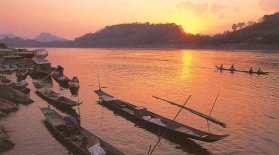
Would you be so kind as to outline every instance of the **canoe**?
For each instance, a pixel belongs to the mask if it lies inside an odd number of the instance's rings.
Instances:
[[[65,118],[49,107],[43,107],[45,108],[41,108],[41,111],[45,117],[48,124],[59,137],[63,139],[63,141],[69,144],[69,149],[73,149],[77,151],[78,153],[79,154],[90,155],[90,153],[88,149],[92,150],[94,147],[94,150],[100,154],[115,155],[124,155],[124,153],[123,153],[102,139],[80,126],[76,127],[74,131],[69,128],[69,127],[65,125]]]
[[[65,108],[71,108],[71,107],[80,105],[82,103],[80,103],[76,101],[74,101],[59,94],[55,92],[48,88],[40,88],[36,90],[36,93],[41,97],[47,101],[53,103],[57,106]]]
[[[180,123],[178,122],[174,122],[174,124],[170,127],[172,120],[149,111],[144,107],[137,106],[121,100],[101,90],[95,90],[94,92],[98,95],[102,102],[104,106],[105,106],[109,107],[115,111],[119,112],[121,115],[129,119],[130,119],[137,124],[145,125],[143,126],[146,128],[153,128],[153,130],[158,130],[159,128],[164,129],[162,130],[168,129],[168,134],[178,137],[188,138],[202,141],[207,142],[214,142],[223,139],[229,135],[218,135],[203,131],[194,128]]]
[[[69,87],[68,82],[69,84],[70,79],[64,75],[62,75],[57,71],[53,71],[51,74],[52,78],[61,86],[67,88]]]
[[[237,70],[233,70],[225,68],[220,68],[219,66],[215,66],[218,70],[223,71],[223,70],[233,72],[241,72],[251,74],[265,75],[269,73],[270,72],[262,72],[252,71],[254,72],[247,71]]]

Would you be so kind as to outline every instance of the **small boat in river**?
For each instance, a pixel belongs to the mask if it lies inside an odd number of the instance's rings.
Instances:
[[[217,67],[215,68],[221,71],[225,70],[223,71],[229,71],[233,73],[234,72],[239,72],[251,74],[264,75],[268,74],[270,72],[264,72],[260,71],[262,72],[254,71],[247,71],[237,70],[233,70],[225,68],[222,67],[222,68],[218,66],[214,66]]]
[[[107,93],[100,89],[94,91],[99,97],[101,100],[103,105],[109,107],[114,110],[122,114],[123,116],[133,120],[136,123],[142,124],[147,128],[160,129],[158,128],[168,129],[168,134],[174,135],[174,136],[193,139],[208,142],[214,142],[223,139],[229,135],[218,135],[214,134],[204,131],[199,130],[194,128],[177,122],[173,122],[174,123],[173,125],[171,120],[165,117],[159,115],[147,110],[147,108],[134,105],[119,99]],[[197,112],[191,109],[193,111],[197,113],[199,112]],[[203,116],[205,118],[209,116]]]
[[[59,83],[60,86],[67,88],[70,86],[68,85],[69,81],[71,80],[62,73],[55,69],[51,74],[52,78],[58,83]]]
[[[79,154],[90,155],[106,155],[104,154],[111,155],[124,155],[124,153],[123,153],[102,139],[95,135],[90,132],[84,128],[80,126],[80,120],[72,116],[66,116],[64,117],[59,114],[54,110],[49,107],[43,107],[45,108],[41,108],[41,112],[42,112],[46,119],[46,121],[53,131],[69,145],[71,149],[75,149],[78,153]]]
[[[76,95],[78,94],[79,86],[79,80],[75,75],[69,82],[69,87],[71,94]]]
[[[48,88],[42,87],[44,88],[40,88],[36,90],[36,93],[41,97],[47,101],[52,103],[59,107],[64,108],[70,108],[74,106],[77,106],[81,104],[81,102],[74,101],[59,94]]]

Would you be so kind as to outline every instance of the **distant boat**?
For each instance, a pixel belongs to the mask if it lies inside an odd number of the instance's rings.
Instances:
[[[223,71],[237,72],[241,72],[251,74],[256,74],[261,75],[261,74],[265,75],[269,73],[270,72],[263,72],[251,71],[253,72],[249,71],[235,70],[233,70],[225,68],[220,68],[219,66],[215,66],[216,68],[217,69],[221,71],[225,70]]]
[[[25,58],[31,58],[35,56],[36,56],[36,52],[30,51],[24,48],[19,48],[14,50],[14,54],[21,56]]]
[[[223,139],[229,135],[218,135],[203,131],[194,128],[177,122],[176,123],[175,121],[173,126],[171,126],[172,120],[169,119],[159,115],[147,110],[145,107],[140,107],[129,103],[119,99],[99,89],[94,91],[99,97],[102,101],[103,105],[111,108],[116,111],[117,111],[123,115],[123,116],[133,120],[135,122],[143,125],[148,128],[151,128],[155,130],[160,128],[164,129],[168,129],[168,134],[178,137],[184,138],[188,138],[202,141],[207,142],[214,142]]]
[[[33,59],[32,57],[32,62],[33,62],[32,66],[28,69],[28,73],[31,77],[36,79],[39,78],[44,78],[49,76],[50,78],[51,69],[52,71],[51,64],[48,60],[47,60],[42,57],[34,57]]]
[[[90,152],[94,152],[94,154],[99,155],[124,155],[124,153],[123,153],[102,139],[80,126],[80,124],[78,120],[73,117],[69,116],[64,117],[59,114],[54,110],[49,107],[43,107],[45,108],[41,108],[41,110],[46,119],[46,121],[53,131],[67,143],[71,149],[75,149],[78,153],[79,154],[90,155]]]

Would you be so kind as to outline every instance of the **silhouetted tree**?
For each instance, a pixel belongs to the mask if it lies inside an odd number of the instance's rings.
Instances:
[[[237,26],[240,30],[241,29],[245,26],[245,23],[241,22],[242,23],[238,23]]]
[[[232,30],[235,31],[236,31],[238,26],[235,24],[232,25]]]

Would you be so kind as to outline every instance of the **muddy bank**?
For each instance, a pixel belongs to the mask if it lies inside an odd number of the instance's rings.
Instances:
[[[11,149],[12,149],[15,144],[9,140],[9,137],[8,132],[4,127],[0,125],[0,153],[7,151]]]
[[[13,148],[14,144],[14,143],[9,140],[9,136],[7,131],[4,126],[0,125],[0,153],[4,152]],[[17,105],[14,103],[4,99],[0,98],[0,119],[5,116],[9,113],[13,111],[17,110]]]
[[[25,104],[29,104],[33,102],[33,101],[29,96],[18,90],[17,90],[14,88],[5,84],[0,84],[0,98],[6,99],[13,102],[18,103]]]

